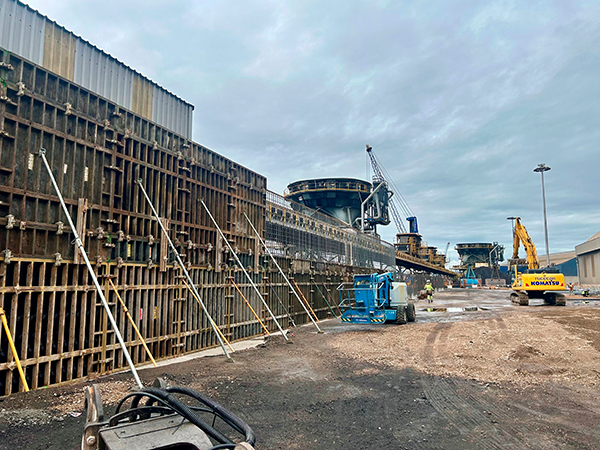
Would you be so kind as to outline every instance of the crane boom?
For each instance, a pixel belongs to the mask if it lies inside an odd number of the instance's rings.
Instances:
[[[381,164],[370,146],[366,145],[366,150],[370,160],[373,171],[373,183],[385,183],[390,195],[389,209],[397,229],[398,233],[406,233],[406,229],[399,210],[402,210],[403,214],[411,224],[411,232],[418,232],[416,218],[408,205]]]
[[[524,225],[520,222],[520,217],[515,217],[515,224],[513,242],[513,259],[518,259],[519,247],[521,242],[526,251],[527,255],[528,269],[539,269],[539,257],[538,259],[536,248]]]

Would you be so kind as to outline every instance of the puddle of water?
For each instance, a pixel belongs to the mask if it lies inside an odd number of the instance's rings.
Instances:
[[[488,310],[488,308],[483,308],[475,306],[471,306],[467,307],[445,307],[427,308],[421,309],[421,311],[428,312],[448,312],[452,313],[461,312],[484,311]]]

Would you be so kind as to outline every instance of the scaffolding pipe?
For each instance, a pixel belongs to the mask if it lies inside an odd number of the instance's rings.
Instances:
[[[329,295],[330,290],[329,289],[325,283],[322,283],[323,286],[328,298],[332,298]],[[337,304],[335,305],[338,310],[339,313],[342,314],[342,312],[340,308],[339,304]]]
[[[237,291],[240,294],[244,301],[247,305],[264,330],[268,336],[272,336],[271,335],[249,302],[243,294],[232,278],[231,280],[230,280]]]
[[[121,334],[96,276],[90,262],[81,240],[74,225],[68,210],[61,193],[45,155],[47,149],[41,148],[38,153],[42,159],[47,170],[53,186],[56,192],[75,238],[75,242],[86,264],[89,274],[92,279],[112,327],[122,350],[125,358],[132,372],[132,374],[139,388],[143,389],[144,387],[139,377],[128,350],[124,342]]]
[[[268,282],[270,288],[273,292],[279,303],[287,316],[290,320],[294,328],[296,328],[297,327],[292,317],[276,292],[267,277],[267,284]]]
[[[210,315],[207,314],[208,319],[209,319],[216,329],[218,333],[227,345],[231,350],[232,352],[236,352],[235,351],[228,340],[226,338],[218,327],[214,322]],[[182,280],[187,289],[191,292],[195,299],[198,303],[200,305],[201,309],[204,309],[199,299],[192,290],[185,280]]]
[[[117,297],[135,332],[142,344],[154,367],[158,367],[146,343],[134,321],[129,311],[121,297],[118,292],[116,287],[110,278],[108,280]]]
[[[306,304],[310,310],[314,317],[317,322],[320,322],[316,314],[310,305],[310,304],[300,289],[294,278],[292,278],[292,282],[293,282],[297,290],[300,294]]]
[[[20,361],[12,336],[11,332],[6,319],[5,311],[0,307],[0,317],[5,330],[8,342],[14,357],[17,368],[22,382],[24,387],[25,392],[29,391],[28,383],[27,383],[23,369],[21,365]]]
[[[278,269],[280,273],[286,281],[291,290],[294,294],[303,308],[314,325],[317,329],[319,333],[324,333],[319,327],[298,295],[292,286],[288,278],[284,273],[279,265],[253,224],[248,217],[244,211],[244,216],[252,228],[257,237],[263,246],[266,252],[271,258]]]
[[[200,201],[207,212],[211,220],[215,226],[221,237],[233,255],[239,266],[242,270],[264,305],[267,310],[277,326],[280,332],[286,341],[290,342],[286,335],[284,331],[281,327],[276,318],[251,278],[244,267],[235,251],[233,249],[229,242],[224,235],[221,229],[212,215],[205,202],[202,200]]]
[[[327,305],[329,309],[336,319],[338,317],[332,308],[326,297],[323,294],[315,281],[311,277],[311,280],[321,296]]]
[[[191,289],[201,307],[209,319],[211,326],[215,332],[220,345],[226,357],[230,360],[233,360],[226,348],[219,331],[215,323],[210,316],[192,280],[179,255],[179,253],[174,245],[160,219],[158,214],[142,184],[142,180],[138,178],[137,182],[148,203],[157,222],[172,250],[181,269],[188,281]]]

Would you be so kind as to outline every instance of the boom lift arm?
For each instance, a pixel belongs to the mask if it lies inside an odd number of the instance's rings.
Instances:
[[[513,259],[519,259],[519,246],[521,242],[527,254],[528,269],[538,269],[540,265],[535,246],[525,227],[520,221],[520,217],[515,217],[515,225],[513,241]]]

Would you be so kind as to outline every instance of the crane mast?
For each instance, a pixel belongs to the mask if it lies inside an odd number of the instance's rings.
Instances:
[[[366,150],[370,160],[373,171],[373,184],[385,183],[387,189],[389,194],[389,208],[398,233],[406,233],[406,229],[403,222],[400,211],[401,209],[410,224],[410,233],[418,233],[417,219],[414,215],[389,176],[383,167],[379,162],[377,157],[370,146],[366,145]]]

